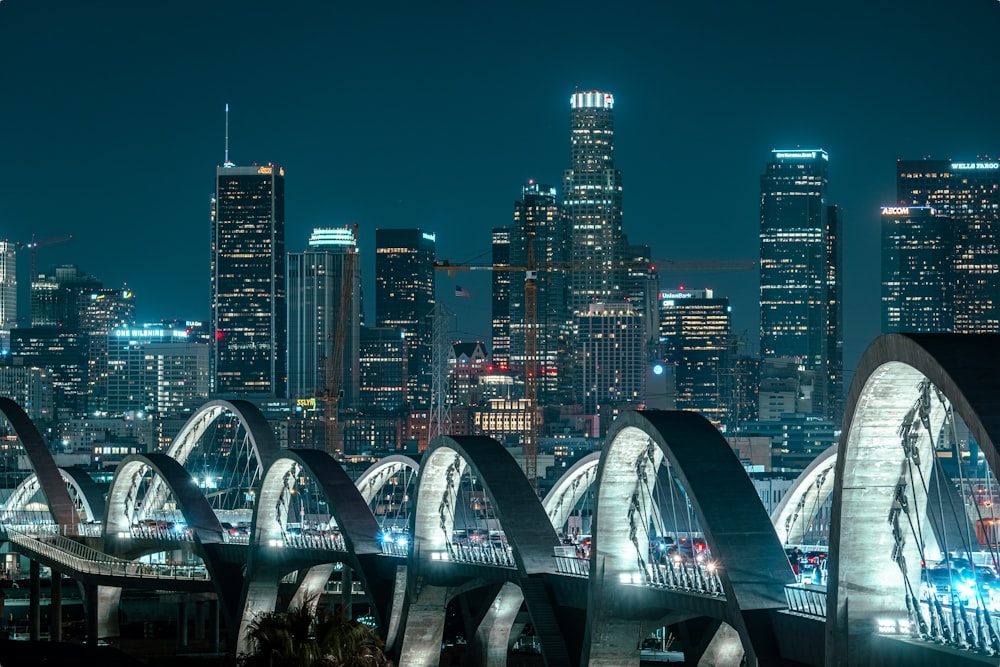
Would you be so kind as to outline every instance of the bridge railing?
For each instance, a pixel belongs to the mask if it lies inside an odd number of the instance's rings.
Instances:
[[[331,579],[327,582],[324,588],[325,593],[336,595],[341,595],[343,592],[343,581]],[[366,594],[361,581],[351,581],[351,594],[354,596],[365,596]]]
[[[451,561],[481,564],[500,567],[516,568],[516,563],[510,548],[495,548],[491,546],[474,546],[461,544],[447,543],[447,550]]]
[[[312,534],[292,534],[286,533],[282,536],[286,547],[297,548],[320,549],[339,551],[347,551],[347,547],[344,538],[341,534],[334,533]]]
[[[381,548],[383,555],[408,557],[410,552],[410,547],[409,543],[403,544],[393,541],[395,542],[381,541]]]
[[[646,585],[657,588],[664,588],[697,593],[714,597],[725,597],[724,589],[716,567],[709,565],[689,565],[673,562],[664,564],[647,564],[644,572]]]
[[[116,558],[81,543],[57,534],[45,536],[28,534],[8,525],[7,530],[10,541],[25,551],[33,552],[70,568],[78,573],[99,575],[163,579],[209,580],[209,576],[204,567],[179,566],[139,563]]]
[[[192,530],[186,528],[181,530],[170,528],[137,524],[132,524],[130,531],[130,535],[135,538],[142,539],[152,539],[177,542],[192,542],[194,539]]]
[[[52,535],[57,535],[81,537],[101,537],[103,533],[103,525],[99,523],[81,523],[64,525],[52,523],[34,523],[0,522],[0,534],[6,534],[9,528],[19,532],[33,536]]]
[[[561,574],[565,574],[573,576],[589,577],[590,567],[590,563],[589,559],[573,557],[574,556],[558,556],[554,556],[556,567],[556,571]]]
[[[825,619],[827,615],[827,592],[826,587],[800,583],[785,586],[785,592],[786,600],[789,610],[804,615]]]

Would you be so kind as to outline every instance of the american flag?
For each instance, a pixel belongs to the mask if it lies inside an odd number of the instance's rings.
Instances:
[[[456,286],[455,291],[455,297],[460,298],[468,298],[472,296],[469,290],[465,289],[460,286]]]

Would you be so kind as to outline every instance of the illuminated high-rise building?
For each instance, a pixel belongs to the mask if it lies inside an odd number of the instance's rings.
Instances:
[[[953,246],[953,221],[930,206],[888,206],[881,209],[882,289],[881,295],[882,332],[913,332],[944,333],[953,331],[952,296],[953,292],[951,267]]]
[[[575,269],[567,274],[567,305],[571,314],[587,314],[590,303],[620,300],[623,282],[624,242],[622,232],[622,179],[620,171],[614,167],[614,146],[613,95],[600,91],[574,92],[570,99],[571,113],[571,166],[564,171],[562,201],[569,228],[568,259]]]
[[[238,167],[227,161],[225,165],[217,168],[215,195],[212,208],[211,287],[211,320],[213,393],[221,396],[284,397],[286,389],[285,216],[285,180],[283,168],[274,165]]]
[[[585,413],[601,415],[602,428],[606,428],[617,413],[626,409],[635,409],[642,402],[644,394],[646,343],[641,314],[634,311],[628,302],[590,304],[587,313],[577,316],[578,339],[576,348],[577,360],[576,391]]]
[[[406,340],[398,328],[361,327],[360,332],[359,377],[359,407],[357,417],[359,439],[364,449],[382,453],[395,451],[401,447],[403,418],[406,405],[406,370],[408,361]]]
[[[209,345],[190,328],[147,324],[113,329],[107,335],[108,374],[107,381],[107,412],[116,415],[143,411],[163,417],[190,415],[205,403],[209,395]]]
[[[654,265],[650,246],[646,244],[625,245],[625,263],[623,293],[626,300],[630,302],[635,310],[642,313],[644,320],[644,329],[650,354],[655,357],[656,345],[659,332],[659,306],[658,299],[660,280]]]
[[[573,393],[572,378],[573,366],[569,351],[573,322],[566,305],[567,252],[568,243],[566,221],[558,204],[554,187],[530,181],[522,187],[522,198],[515,202],[510,239],[510,264],[517,267],[535,267],[535,286],[534,327],[539,405],[571,402]],[[510,273],[510,353],[512,364],[519,369],[526,368],[526,338],[529,322],[525,271]]]
[[[327,374],[335,370],[332,359],[338,337],[343,340],[337,382],[341,407],[354,406],[358,395],[359,330],[361,323],[361,274],[355,232],[349,228],[313,230],[307,251],[288,254],[287,279],[288,326],[288,394],[290,398],[310,398],[325,390],[329,390]],[[346,318],[340,320],[342,307],[347,309]],[[341,322],[345,327],[344,331],[337,331]],[[343,283],[350,276],[350,285]]]
[[[31,289],[31,321],[33,327],[56,326],[77,331],[80,324],[80,308],[81,300],[86,301],[85,295],[96,293],[104,287],[99,279],[84,273],[75,265],[60,265],[47,274],[41,274],[32,278]]]
[[[505,370],[510,366],[511,322],[510,303],[511,271],[494,270],[491,275],[492,289],[492,364],[499,369]],[[511,265],[511,231],[509,227],[500,227],[492,229],[492,266],[498,267]]]
[[[772,150],[771,158],[761,179],[760,229],[761,259],[760,272],[761,358],[793,358],[804,373],[812,373],[817,380],[812,409],[816,415],[839,420],[842,384],[842,357],[840,239],[841,219],[840,208],[827,206],[828,155],[824,150]]]
[[[11,331],[11,355],[16,365],[46,369],[49,373],[49,386],[53,396],[54,419],[58,420],[88,417],[87,404],[88,396],[86,342],[78,330],[56,326],[16,328]]]
[[[129,288],[125,287],[120,289],[104,288],[93,290],[79,296],[78,303],[80,330],[86,343],[88,370],[88,410],[91,415],[107,413],[109,409],[108,400],[109,354],[109,335],[114,330],[135,325],[135,295]]]
[[[1000,333],[1000,269],[997,258],[1000,251],[1000,161],[980,160],[968,162],[928,160],[902,160],[897,163],[897,203],[900,208],[915,207],[932,207],[938,215],[950,219],[950,281],[952,289],[946,297],[951,316],[951,331],[958,333]]]
[[[677,290],[661,292],[659,300],[659,340],[665,361],[674,366],[675,396],[676,409],[699,411],[718,426],[726,421],[731,388],[729,383],[731,324],[729,300],[724,297],[716,298],[712,289],[696,290]]]
[[[411,409],[426,410],[430,408],[432,379],[432,314],[435,304],[435,262],[436,236],[421,229],[405,229],[376,229],[375,300],[376,326],[400,329],[407,342],[407,401]]]
[[[0,346],[4,350],[10,350],[10,332],[17,324],[17,285],[16,262],[16,248],[15,244],[6,240],[0,240]]]

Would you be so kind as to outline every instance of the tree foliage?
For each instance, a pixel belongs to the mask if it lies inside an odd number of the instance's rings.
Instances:
[[[259,614],[247,629],[252,651],[240,658],[240,667],[392,667],[393,663],[382,652],[383,644],[372,627],[325,609],[314,609],[316,605],[308,603],[285,612]]]

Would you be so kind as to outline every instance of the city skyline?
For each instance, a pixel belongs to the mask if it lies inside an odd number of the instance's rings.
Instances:
[[[845,369],[879,331],[879,208],[895,200],[895,160],[931,156],[969,161],[999,145],[993,116],[997,92],[982,89],[977,63],[991,62],[990,37],[1000,18],[996,2],[908,3],[904,12],[851,2],[819,10],[784,1],[761,7],[638,6],[604,12],[599,57],[576,56],[599,5],[583,3],[575,13],[554,7],[505,6],[484,22],[467,7],[393,8],[325,8],[245,3],[237,14],[213,5],[168,13],[114,3],[97,8],[68,6],[43,14],[40,5],[8,1],[0,5],[0,35],[8,93],[0,111],[5,159],[0,170],[0,236],[15,242],[73,234],[73,241],[39,250],[39,268],[72,262],[111,288],[127,283],[136,293],[140,320],[209,317],[209,208],[213,168],[224,160],[224,105],[231,102],[230,157],[238,165],[274,163],[288,170],[286,250],[302,252],[312,228],[358,224],[367,308],[372,308],[375,228],[423,228],[437,234],[439,258],[488,264],[492,228],[509,224],[511,207],[527,179],[559,184],[568,151],[569,99],[574,90],[607,90],[615,96],[615,163],[624,183],[622,228],[631,243],[648,243],[655,258],[757,258],[759,217],[758,178],[772,148],[821,147],[830,154],[829,202],[844,208],[845,278]],[[733,303],[733,331],[757,330],[757,284],[740,275],[694,275],[662,280],[662,287],[710,287]],[[455,281],[438,275],[438,296],[460,314],[455,337],[489,339],[490,287],[487,276],[460,281],[471,295],[454,308]],[[923,91],[935,81],[977,93],[971,102]],[[544,39],[528,38],[520,27],[528,7],[534,22],[548,27]],[[922,57],[927,47],[918,35],[948,46],[949,58]],[[62,178],[54,195],[50,176],[61,171],[81,178]],[[241,57],[254,66],[231,67]],[[971,66],[953,67],[952,56]]]

